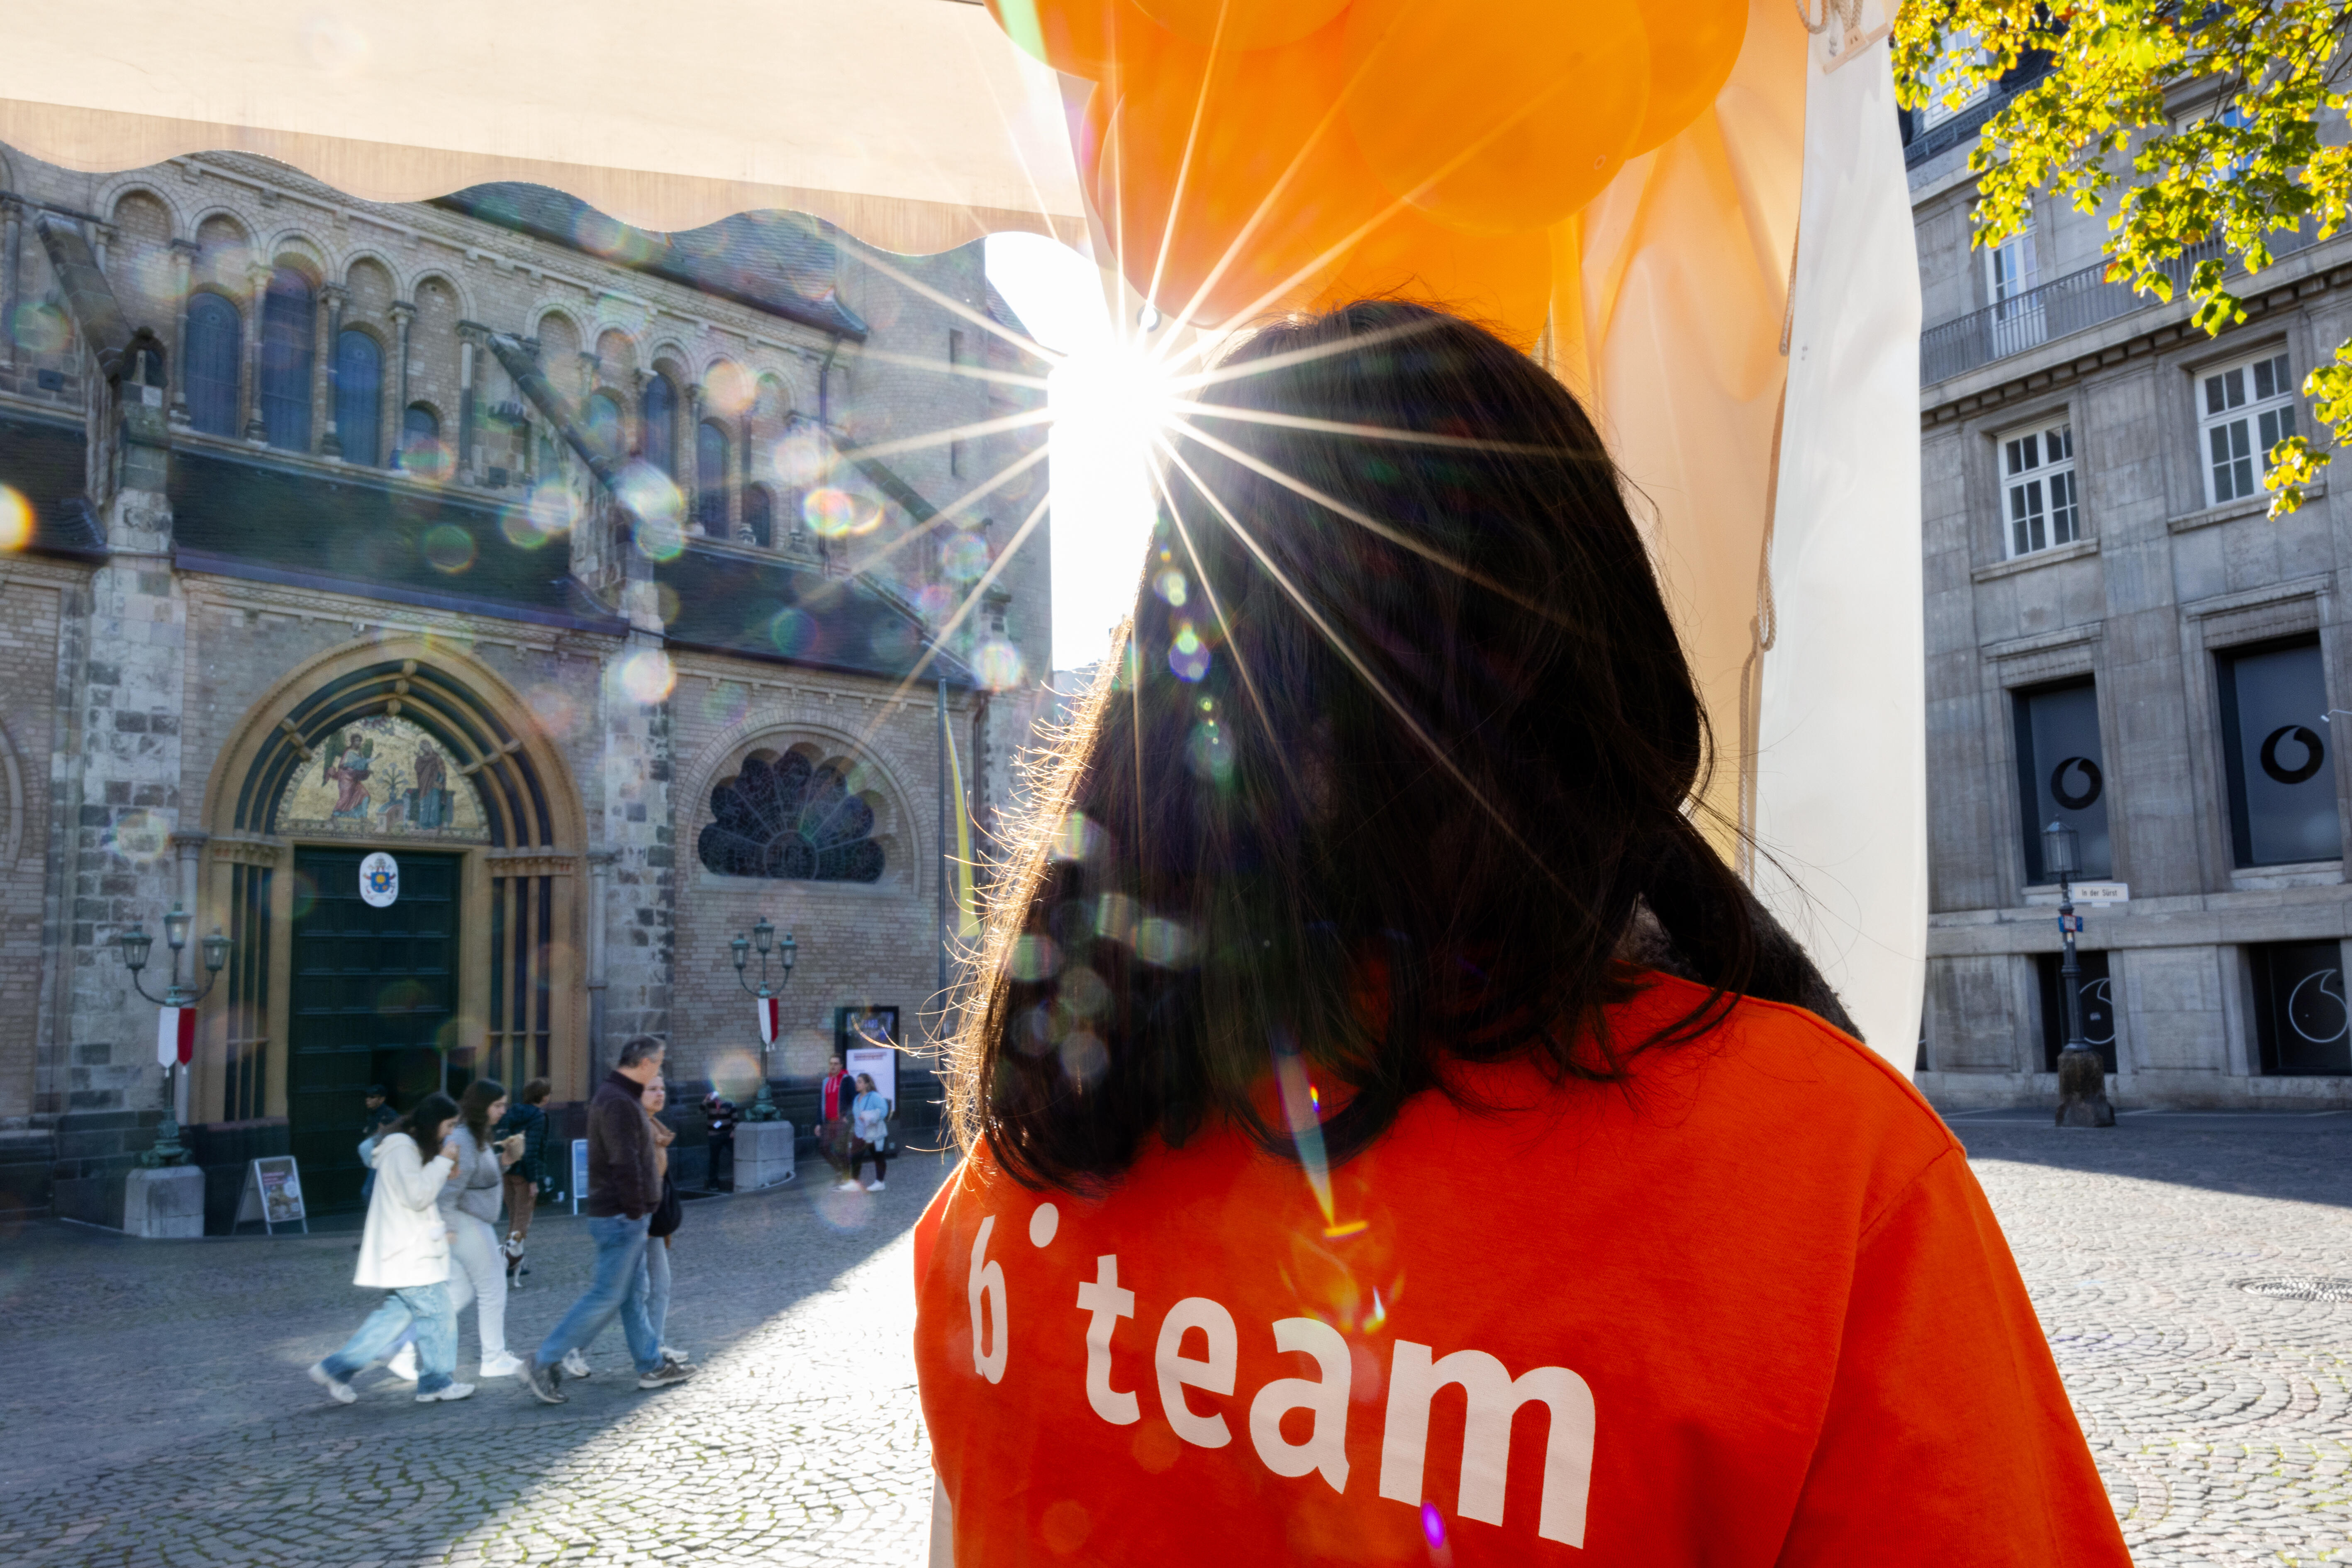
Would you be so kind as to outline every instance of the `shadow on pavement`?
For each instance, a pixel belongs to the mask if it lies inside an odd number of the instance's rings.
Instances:
[[[2049,1112],[1948,1113],[1946,1121],[1975,1160],[1996,1159],[2209,1189],[2216,1192],[2352,1207],[2352,1113],[2124,1112],[2113,1129],[2055,1128]]]

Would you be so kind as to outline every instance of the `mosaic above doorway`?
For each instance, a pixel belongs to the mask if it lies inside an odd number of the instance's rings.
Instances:
[[[436,841],[487,842],[489,836],[485,815],[472,782],[458,774],[446,749],[420,727],[400,717],[380,715],[352,721],[330,732],[321,746],[296,770],[278,805],[273,831],[285,835],[413,838]]]

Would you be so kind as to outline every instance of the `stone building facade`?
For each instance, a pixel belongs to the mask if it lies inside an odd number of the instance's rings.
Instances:
[[[2189,325],[2189,294],[2161,304],[2102,279],[2103,218],[2045,201],[2028,233],[1992,251],[1970,248],[1969,150],[1992,99],[1906,129],[1925,304],[1921,392],[1932,904],[1919,1085],[1941,1105],[2053,1104],[2063,1019],[2056,894],[2039,831],[2054,821],[2076,830],[2084,878],[2127,883],[2129,902],[2083,910],[2084,1034],[2111,1061],[2110,1091],[2123,1106],[2352,1107],[2352,1034],[2342,946],[2352,926],[2343,854],[2352,768],[2337,705],[2352,706],[2352,646],[2342,572],[2352,564],[2352,497],[2340,478],[2300,511],[2273,519],[2262,482],[2269,445],[2311,425],[2297,387],[2352,331],[2352,241],[2282,235],[2277,263],[2241,287],[2249,319],[2214,338]]]
[[[219,1229],[250,1156],[295,1152],[316,1207],[350,1200],[359,1090],[385,1081],[401,1103],[445,1080],[551,1078],[558,1103],[578,1102],[627,1036],[665,1036],[675,1101],[771,1083],[795,1106],[847,1020],[881,1009],[919,1048],[953,956],[942,941],[943,803],[961,792],[982,830],[1013,797],[1016,760],[1051,667],[1042,382],[975,246],[924,259],[881,255],[798,214],[745,214],[687,235],[646,235],[537,187],[488,186],[415,205],[357,202],[268,161],[225,153],[97,176],[0,152],[0,1203],[117,1224],[125,1176],[167,1108],[154,1007],[133,991],[119,937],[181,904],[232,944],[175,1092]],[[763,916],[797,939],[778,1044],[765,1053],[728,943]],[[378,849],[396,857],[399,896],[381,910],[360,897],[359,860]],[[909,1057],[899,1096],[915,1121],[935,1086]],[[160,994],[170,956],[159,939],[146,982]]]

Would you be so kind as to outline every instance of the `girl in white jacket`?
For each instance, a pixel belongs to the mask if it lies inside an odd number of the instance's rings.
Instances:
[[[461,1113],[446,1094],[429,1094],[380,1138],[375,1148],[374,1182],[353,1283],[390,1292],[343,1347],[310,1369],[310,1376],[342,1404],[357,1399],[349,1380],[383,1360],[414,1325],[419,1362],[416,1399],[420,1403],[463,1399],[473,1393],[473,1385],[455,1383],[456,1326],[446,1284],[449,1270],[448,1231],[436,1199],[457,1162],[446,1141]],[[425,1146],[440,1151],[429,1161],[422,1155]]]

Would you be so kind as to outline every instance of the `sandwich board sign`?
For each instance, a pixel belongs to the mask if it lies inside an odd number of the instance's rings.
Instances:
[[[307,1216],[296,1156],[287,1155],[257,1157],[251,1161],[235,1224],[261,1220],[269,1235],[274,1235],[277,1225],[300,1225],[303,1234],[308,1235]]]
[[[580,1206],[585,1196],[588,1185],[588,1156],[589,1147],[587,1139],[576,1139],[572,1142],[570,1195],[571,1212],[575,1216],[579,1213]]]

